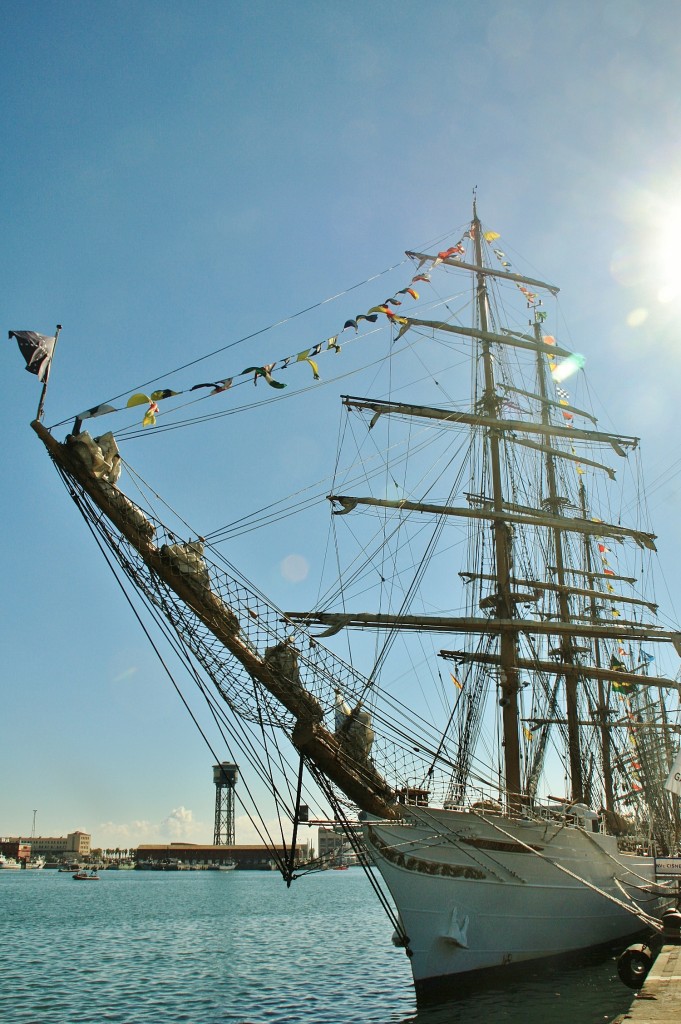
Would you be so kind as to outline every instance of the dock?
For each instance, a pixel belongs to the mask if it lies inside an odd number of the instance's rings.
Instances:
[[[677,1024],[681,1019],[681,945],[664,945],[660,951],[641,989],[636,995],[629,1011],[618,1016],[613,1024],[624,1024],[628,1022],[635,1024]]]

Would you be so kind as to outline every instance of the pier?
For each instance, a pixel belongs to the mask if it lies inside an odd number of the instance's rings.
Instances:
[[[636,995],[629,1011],[619,1016],[613,1024],[624,1024],[628,1022],[635,1024],[677,1024],[681,1019],[681,945],[664,945],[659,953],[641,989]]]

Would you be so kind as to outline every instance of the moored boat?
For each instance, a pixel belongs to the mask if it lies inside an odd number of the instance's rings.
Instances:
[[[365,866],[375,865],[395,902],[394,941],[406,949],[417,985],[622,941],[645,927],[656,928],[672,891],[655,879],[655,855],[677,852],[681,833],[678,802],[665,785],[674,761],[680,728],[678,678],[681,632],[658,621],[654,584],[655,537],[638,512],[627,526],[619,513],[637,498],[617,489],[613,461],[623,460],[626,484],[640,482],[638,437],[600,429],[582,384],[584,359],[549,332],[557,286],[517,271],[474,208],[472,220],[436,252],[409,251],[410,273],[388,298],[347,319],[339,333],[294,355],[243,371],[275,389],[285,386],[275,372],[313,361],[321,351],[339,354],[339,335],[384,324],[389,381],[379,398],[342,396],[353,456],[339,457],[329,497],[334,550],[343,564],[342,523],[358,550],[318,608],[284,612],[219,554],[217,530],[211,543],[152,512],[154,493],[134,504],[118,486],[122,460],[111,433],[95,439],[82,430],[83,420],[118,411],[106,402],[79,414],[62,444],[37,419],[33,424],[86,520],[158,620],[170,624],[193,663],[244,728],[253,727],[261,753],[243,746],[269,780],[279,743],[299,762],[285,786],[271,785],[273,798],[296,830],[309,820],[303,782]],[[148,395],[132,394],[125,408],[148,403],[144,423],[153,426],[161,404],[183,392],[162,387]],[[286,518],[282,502],[274,512],[255,512],[248,528]],[[278,865],[289,884],[295,876],[293,855]],[[209,385],[214,396],[231,389],[226,377]],[[351,661],[338,652],[358,640]],[[403,390],[411,382],[417,397],[405,402]],[[413,316],[402,305],[420,302]]]
[[[40,856],[36,856],[38,857],[33,857],[26,862],[25,866],[27,870],[39,870],[44,869],[45,865],[45,858]]]

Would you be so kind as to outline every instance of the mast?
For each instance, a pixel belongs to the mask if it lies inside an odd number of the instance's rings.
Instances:
[[[559,646],[563,663],[567,666],[565,676],[566,708],[571,789],[572,800],[581,803],[584,799],[584,792],[578,710],[578,694],[579,674],[575,663],[572,637],[566,633],[560,637]],[[560,529],[552,529],[558,586],[557,597],[561,621],[569,623],[571,616],[570,605],[566,581],[562,533]],[[561,503],[556,481],[555,460],[552,449],[551,435],[545,438],[546,458],[545,462],[548,491],[546,502],[554,515],[559,514]],[[537,376],[541,407],[542,422],[548,427],[550,419],[546,377],[546,365],[542,355],[537,353]],[[535,318],[534,329],[537,340],[541,340],[540,324]]]
[[[45,402],[49,380],[51,367],[62,326],[60,323],[56,327],[53,347],[52,348],[52,355],[47,364],[44,377],[42,390],[36,417],[37,421],[41,421],[43,416]]]
[[[674,729],[669,725],[665,700],[664,695],[660,693],[660,701],[659,703],[661,715],[662,734],[666,760],[665,768],[673,763],[674,755],[671,750],[670,741],[670,736]],[[679,801],[671,799],[673,818],[673,836],[670,844],[670,848],[678,848],[679,842],[679,837],[681,837],[681,810],[679,806]]]
[[[608,715],[608,704],[605,691],[605,681],[600,677],[597,682],[598,702],[597,716],[599,720],[603,777],[604,803],[607,811],[614,811],[615,807],[611,752],[611,736],[607,721]],[[585,560],[586,571],[590,573],[592,569],[592,551],[589,539],[585,536],[584,540]],[[587,519],[586,493],[584,485],[580,480],[580,501],[583,517]],[[600,643],[597,638],[594,642],[594,663],[597,668],[601,668],[601,648]],[[595,595],[590,600],[590,612],[593,619],[599,618],[599,608]]]
[[[511,809],[520,807],[521,782],[518,701],[517,635],[514,630],[502,629],[500,636],[500,656],[499,679],[501,695],[506,797]],[[512,573],[512,550],[509,526],[502,518],[504,503],[500,451],[500,431],[493,428],[489,433],[489,445],[493,507],[498,516],[492,523],[497,579],[496,618],[507,621],[514,617],[514,606],[510,581]],[[484,334],[489,333],[487,279],[482,269],[481,225],[477,215],[477,206],[474,198],[472,229],[475,255],[477,300],[480,329]],[[484,338],[481,343],[484,378],[484,391],[480,405],[489,419],[498,419],[499,407],[490,342]]]

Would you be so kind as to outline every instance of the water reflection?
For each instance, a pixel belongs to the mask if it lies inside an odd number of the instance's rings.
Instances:
[[[399,1024],[519,1024],[577,1024],[605,1024],[630,1008],[634,993],[621,982],[617,972],[616,957],[619,951],[581,959],[568,965],[552,962],[538,963],[525,967],[522,974],[508,980],[500,979],[465,986],[457,983],[457,991],[444,992],[426,999],[418,997],[416,1014],[402,1019]]]

